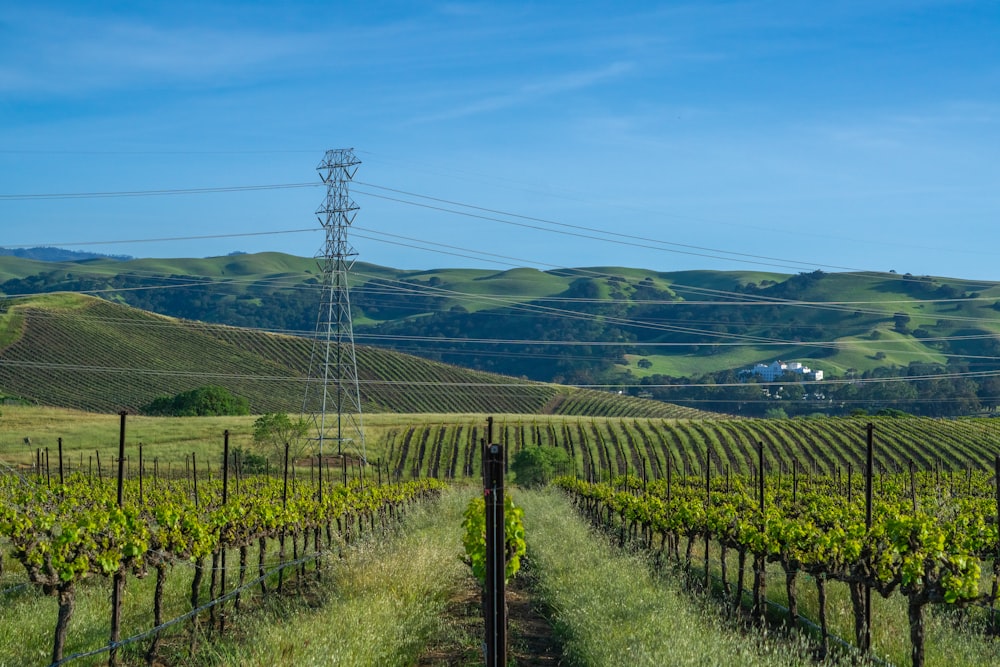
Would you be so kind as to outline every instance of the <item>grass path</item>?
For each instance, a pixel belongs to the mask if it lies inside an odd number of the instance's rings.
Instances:
[[[529,561],[538,578],[536,591],[551,610],[551,619],[563,646],[563,664],[587,666],[649,665],[696,666],[816,665],[804,645],[788,640],[765,639],[728,628],[709,604],[696,601],[667,580],[653,577],[644,558],[621,553],[593,534],[563,495],[554,490],[539,492],[518,492],[518,504],[524,507]]]
[[[414,510],[399,537],[360,545],[350,549],[345,558],[331,563],[308,605],[300,601],[287,601],[264,613],[249,614],[235,619],[234,631],[220,642],[203,646],[196,660],[199,665],[265,665],[269,667],[321,665],[400,666],[415,664],[428,642],[449,634],[444,615],[450,600],[468,587],[471,571],[458,559],[461,552],[461,513],[467,501],[468,491],[455,490],[446,492],[440,501]]]

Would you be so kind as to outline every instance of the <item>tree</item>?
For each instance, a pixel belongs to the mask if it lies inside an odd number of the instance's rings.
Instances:
[[[538,447],[527,447],[516,454],[511,464],[511,469],[514,473],[517,484],[524,486],[543,486],[565,470],[569,463],[569,454],[563,449],[555,447],[540,446]]]
[[[246,474],[262,474],[266,472],[267,468],[267,458],[250,450],[237,447],[233,449],[233,461],[239,461],[239,465],[242,472]]]
[[[228,389],[218,386],[210,385],[177,394],[172,397],[166,396],[156,397],[144,410],[145,414],[163,416],[212,416],[249,415],[249,403],[246,398],[234,395]]]
[[[256,418],[253,427],[253,437],[254,443],[270,452],[276,461],[283,461],[285,446],[288,445],[290,458],[300,455],[304,445],[304,439],[309,431],[309,422],[301,416],[293,419],[284,413],[268,413]]]
[[[637,361],[637,365],[639,368],[646,369],[651,368],[653,364],[649,359],[643,358]]]
[[[874,414],[874,416],[881,417],[902,418],[911,416],[908,412],[894,408],[886,408],[879,408]]]
[[[994,376],[982,378],[978,383],[978,388],[977,395],[983,408],[991,412],[996,411],[997,406],[1000,401],[1000,377]]]

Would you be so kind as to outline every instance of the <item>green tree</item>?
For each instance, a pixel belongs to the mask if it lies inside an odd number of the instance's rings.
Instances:
[[[299,417],[293,419],[284,413],[268,413],[256,418],[253,427],[253,439],[255,444],[269,452],[273,461],[283,461],[285,445],[289,445],[289,455],[294,458],[301,454],[305,443],[305,437],[309,431],[309,423],[305,418]]]
[[[905,411],[894,408],[879,408],[874,414],[874,416],[881,417],[901,418],[906,417],[910,417],[911,415]]]
[[[977,395],[983,408],[991,412],[996,411],[997,406],[1000,401],[1000,377],[994,376],[979,379]]]
[[[249,403],[246,398],[234,395],[228,389],[218,386],[210,385],[179,393],[173,397],[163,396],[154,399],[144,410],[145,414],[163,416],[212,416],[249,415]]]
[[[240,469],[246,474],[264,474],[267,468],[267,457],[247,449],[236,447],[233,451],[233,459],[239,462]]]
[[[527,447],[516,454],[511,464],[511,469],[514,473],[516,482],[523,486],[538,486],[545,485],[557,476],[565,471],[569,463],[569,454],[563,449],[555,447],[541,446],[537,447]]]

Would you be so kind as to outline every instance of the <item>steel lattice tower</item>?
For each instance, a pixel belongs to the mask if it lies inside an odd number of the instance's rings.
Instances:
[[[349,447],[355,449],[364,463],[366,459],[365,443],[348,284],[348,275],[357,255],[347,238],[347,232],[354,220],[358,207],[350,198],[349,186],[360,162],[354,155],[353,149],[335,149],[327,151],[317,170],[327,188],[325,198],[315,213],[325,232],[325,244],[318,259],[322,259],[322,295],[302,412],[314,419],[321,463],[325,443],[336,442],[338,455]]]

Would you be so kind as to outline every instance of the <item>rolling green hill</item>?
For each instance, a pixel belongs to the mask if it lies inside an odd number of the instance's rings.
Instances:
[[[0,310],[0,394],[44,405],[77,408],[100,412],[139,411],[157,396],[171,395],[200,386],[221,385],[248,399],[254,412],[300,411],[313,343],[304,338],[174,319],[80,294],[56,293],[7,301]],[[372,412],[512,413],[667,417],[694,416],[700,412],[649,400],[535,382],[468,370],[378,348],[360,346],[357,351],[360,390],[364,409]]]
[[[633,393],[669,400],[709,400],[662,388],[683,383],[726,385],[738,371],[759,362],[799,361],[834,378],[867,380],[888,377],[966,377],[977,386],[918,387],[916,392],[835,396],[830,389],[823,395],[845,413],[855,400],[860,407],[900,407],[925,414],[963,414],[994,406],[1000,398],[1000,387],[988,386],[1000,371],[1000,283],[884,273],[805,273],[796,275],[751,271],[696,271],[664,272],[622,267],[596,267],[543,271],[525,268],[507,270],[457,269],[407,271],[359,263],[352,270],[351,295],[356,338],[360,342],[473,369],[546,382],[624,387]],[[299,334],[313,331],[320,287],[316,260],[273,253],[197,259],[90,260],[59,263],[0,257],[0,293],[13,296],[58,291],[87,292],[149,311],[194,320]],[[738,395],[720,409],[762,412],[764,408]]]

